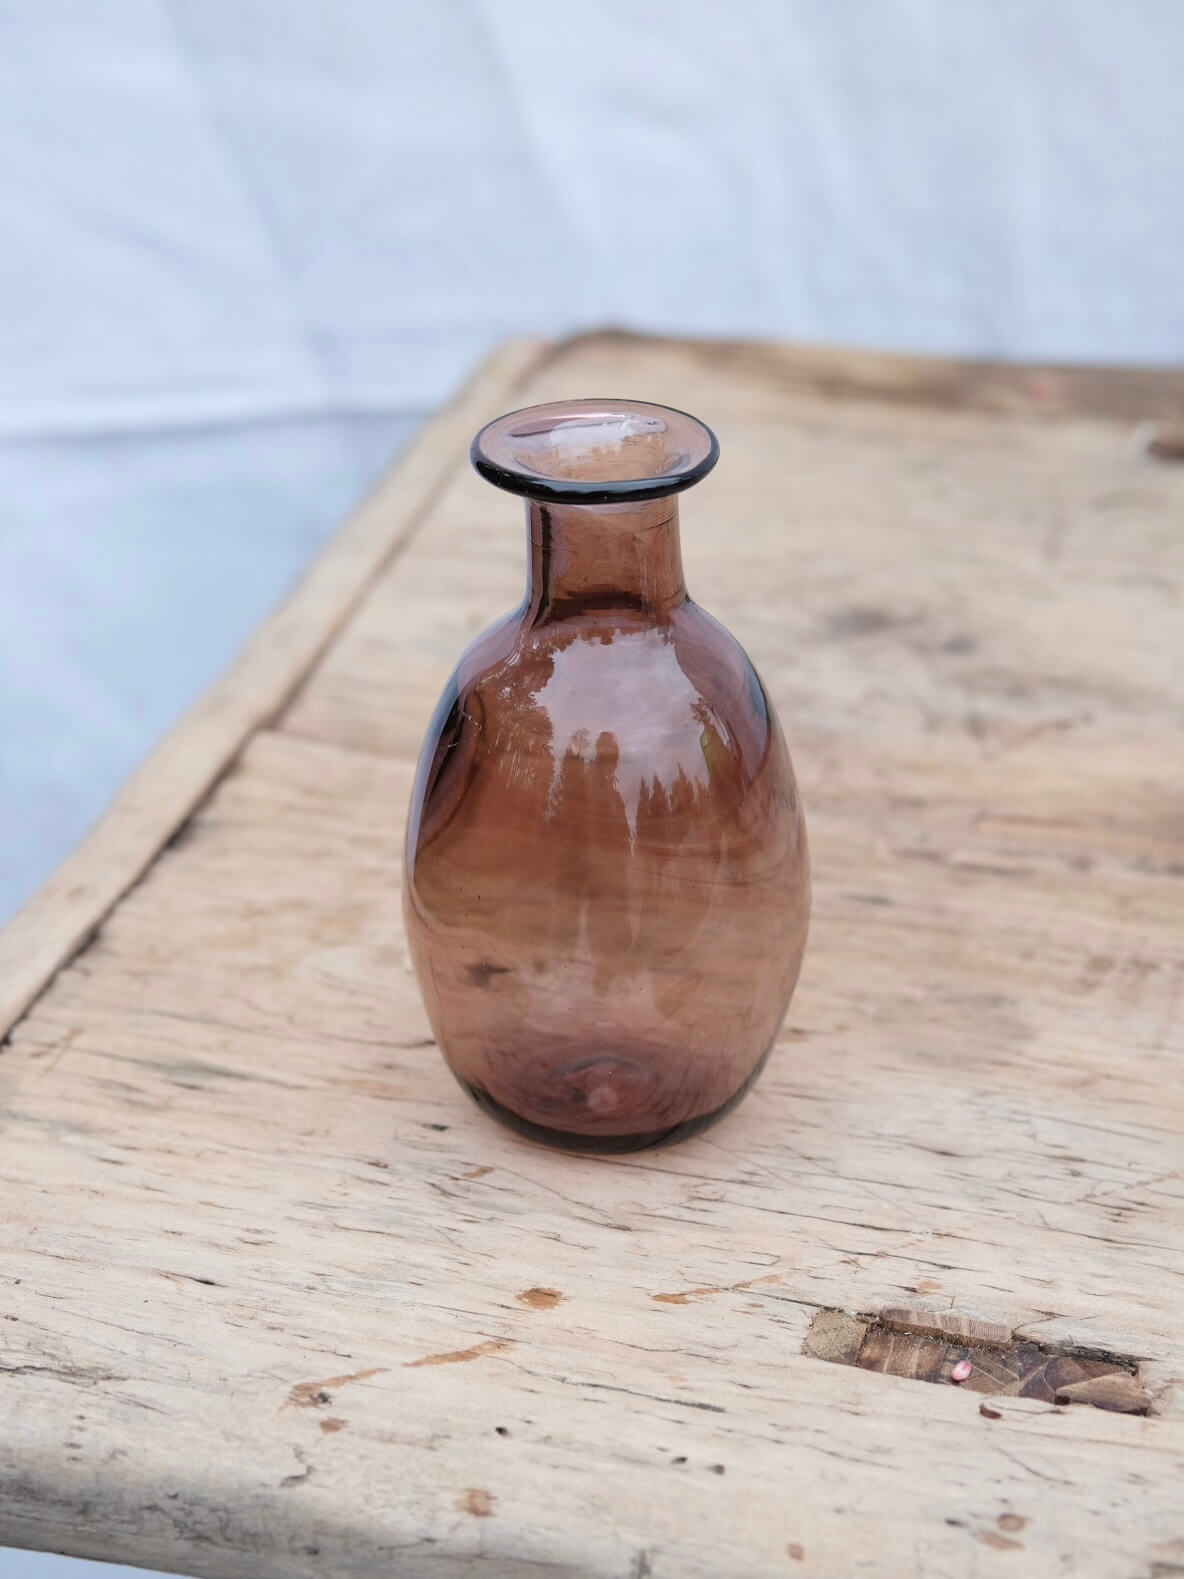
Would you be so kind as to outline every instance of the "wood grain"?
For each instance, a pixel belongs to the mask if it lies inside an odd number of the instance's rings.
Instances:
[[[301,661],[283,669],[288,706],[237,714],[247,742],[192,775],[183,835],[164,849],[162,800],[103,893],[122,896],[84,950],[60,922],[58,975],[18,1022],[0,1059],[0,1541],[216,1575],[761,1576],[779,1574],[1164,1576],[1184,1567],[1184,1096],[1181,1089],[1184,878],[1180,672],[1184,470],[1130,445],[1134,424],[1169,412],[1179,380],[1064,381],[1038,400],[1019,369],[972,377],[955,365],[604,337],[585,338],[534,362],[515,403],[608,388],[695,409],[719,429],[725,459],[683,509],[688,583],[752,651],[787,726],[809,818],[816,871],[815,925],[790,1023],[756,1092],[718,1131],[671,1151],[611,1161],[554,1156],[504,1135],[466,1105],[435,1053],[405,956],[398,905],[399,848],[413,756],[438,687],[466,637],[520,594],[520,512],[469,476],[453,422],[449,468],[357,604],[304,605]],[[997,1396],[824,1361],[856,1353],[877,1312],[900,1337],[1010,1334],[1046,1354],[1114,1353],[1136,1368],[1152,1414]],[[858,1314],[813,1329],[819,1309]],[[20,932],[0,956],[21,966]]]

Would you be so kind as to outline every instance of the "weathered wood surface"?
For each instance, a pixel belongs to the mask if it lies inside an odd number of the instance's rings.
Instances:
[[[362,581],[329,550],[289,622],[291,660],[263,684],[248,657],[222,696],[234,729],[172,744],[140,774],[134,806],[44,902],[52,941],[23,920],[0,945],[0,995],[13,1011],[60,965],[0,1053],[0,1540],[220,1576],[539,1575],[1080,1575],[1159,1579],[1184,1571],[1184,718],[1181,711],[1184,468],[1143,459],[1129,440],[1138,421],[1180,412],[1184,379],[1023,371],[601,336],[509,358],[396,474],[372,512]],[[518,596],[523,572],[519,509],[467,473],[466,432],[494,407],[596,391],[629,392],[696,410],[719,429],[725,459],[682,511],[690,587],[748,645],[785,720],[810,821],[816,892],[812,945],[782,1042],[754,1095],[712,1134],[665,1153],[598,1161],[553,1156],[502,1133],[467,1105],[433,1049],[401,942],[397,862],[412,758],[436,692],[463,640]],[[887,1317],[891,1348],[965,1332],[1136,1365],[1150,1415],[982,1393],[823,1360],[806,1333],[823,1308]]]

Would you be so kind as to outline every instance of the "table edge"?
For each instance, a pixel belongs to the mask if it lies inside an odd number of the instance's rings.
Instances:
[[[0,1042],[56,976],[73,958],[209,794],[253,734],[275,717],[312,669],[380,573],[400,551],[442,487],[465,461],[471,434],[482,421],[513,403],[514,392],[549,355],[550,343],[535,337],[510,340],[491,352],[449,404],[426,423],[392,467],[334,534],[284,601],[259,628],[227,671],[179,720],[117,792],[102,816],[52,875],[0,932]]]

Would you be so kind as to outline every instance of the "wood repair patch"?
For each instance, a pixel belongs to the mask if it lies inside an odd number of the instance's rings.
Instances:
[[[830,1362],[933,1383],[949,1383],[979,1394],[1032,1398],[1056,1404],[1082,1403],[1113,1412],[1143,1415],[1151,1413],[1151,1401],[1139,1380],[1137,1360],[1084,1349],[1054,1349],[1016,1337],[1008,1326],[956,1311],[939,1312],[890,1307],[878,1313],[856,1316],[832,1308],[818,1311],[802,1345],[806,1355]]]

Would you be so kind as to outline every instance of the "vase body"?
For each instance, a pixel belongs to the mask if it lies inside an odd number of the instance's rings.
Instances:
[[[754,1081],[775,1039],[798,976],[809,918],[809,868],[804,822],[783,734],[759,679],[737,641],[686,595],[679,550],[676,494],[713,465],[716,449],[710,431],[683,414],[633,402],[572,402],[511,414],[477,435],[473,460],[492,481],[527,496],[529,574],[524,604],[480,636],[462,656],[436,709],[421,753],[407,828],[403,900],[409,946],[436,1041],[455,1075],[481,1106],[534,1139],[591,1152],[627,1150],[691,1135],[728,1110]]]

